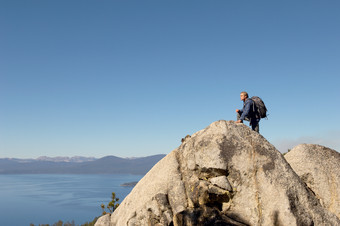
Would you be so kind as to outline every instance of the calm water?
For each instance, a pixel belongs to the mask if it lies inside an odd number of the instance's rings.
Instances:
[[[111,193],[114,191],[121,202],[132,189],[132,187],[122,187],[121,184],[140,180],[143,177],[139,175],[0,175],[0,225],[5,226],[29,226],[31,222],[36,225],[43,224],[52,224],[60,220],[64,222],[75,220],[76,226],[93,220],[96,216],[100,216],[102,211],[100,207],[101,203],[108,204],[111,198]]]

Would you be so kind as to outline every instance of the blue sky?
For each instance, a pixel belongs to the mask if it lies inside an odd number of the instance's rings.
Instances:
[[[113,154],[120,157],[143,156],[169,152],[179,146],[181,138],[204,128],[216,120],[235,120],[235,108],[243,107],[238,94],[244,90],[263,99],[269,110],[269,120],[261,120],[260,133],[283,152],[299,143],[317,143],[340,151],[339,106],[340,82],[340,1],[228,1],[224,0],[208,1],[55,1],[0,0],[0,157],[34,158],[40,156],[73,156],[78,155],[100,157]]]

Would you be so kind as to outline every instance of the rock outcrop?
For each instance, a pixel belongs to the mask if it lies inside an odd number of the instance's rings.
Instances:
[[[313,192],[323,206],[340,218],[340,153],[336,152],[336,151],[320,145],[310,144],[301,144],[293,148],[293,149],[284,156],[293,169]]]
[[[139,182],[111,216],[105,216],[99,219],[95,226],[109,226],[172,225],[177,226],[190,225],[340,225],[340,221],[336,216],[321,205],[319,200],[294,171],[280,152],[263,137],[242,124],[236,124],[232,121],[227,122],[221,120],[214,123],[184,140],[181,145],[156,164]]]

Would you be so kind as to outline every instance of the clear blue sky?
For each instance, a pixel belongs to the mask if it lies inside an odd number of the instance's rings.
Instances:
[[[340,127],[338,98],[340,93],[340,0],[312,1],[229,1],[225,0],[207,1],[92,1],[0,0],[0,158],[6,157],[71,156],[78,155],[100,157],[113,154],[120,157],[143,156],[169,152],[179,146],[181,138],[204,128],[216,120],[235,120],[235,108],[243,107],[238,94],[244,90],[263,98],[269,110],[269,120],[261,120],[260,133],[283,152],[299,143],[318,143],[340,151]]]

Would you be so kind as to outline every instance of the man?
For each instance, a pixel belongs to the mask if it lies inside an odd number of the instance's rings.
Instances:
[[[243,123],[243,120],[250,121],[250,125],[254,131],[259,132],[259,125],[260,117],[256,117],[256,107],[254,101],[250,99],[247,92],[241,92],[240,97],[240,99],[244,102],[242,110],[238,109],[236,109],[237,116],[237,120],[236,123]]]

